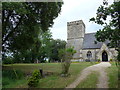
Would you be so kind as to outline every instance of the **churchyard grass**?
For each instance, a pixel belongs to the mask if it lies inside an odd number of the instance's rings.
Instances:
[[[37,69],[38,69],[42,68],[44,72],[51,72],[54,74],[45,77],[45,78],[40,79],[39,84],[37,87],[40,88],[63,88],[65,87],[74,81],[77,77],[77,76],[80,72],[81,71],[85,68],[91,65],[94,65],[89,62],[81,62],[79,63],[72,63],[69,70],[70,75],[67,77],[62,77],[60,76],[61,70],[61,64],[59,63],[50,63],[34,64],[15,64],[3,65],[3,70],[5,70],[12,69],[12,68],[20,70],[24,72],[25,73],[30,73]],[[6,86],[3,87],[16,88],[25,88],[29,87],[27,85],[27,79],[28,78],[24,77],[26,79],[22,79],[12,83],[8,83],[10,84]],[[9,82],[9,80],[7,81]]]
[[[92,72],[91,74],[87,76],[87,78],[80,83],[76,88],[96,88],[97,86],[99,73],[97,72]]]
[[[54,75],[44,79],[40,80],[40,85],[37,87],[42,88],[63,88],[72,83],[77,77],[77,76],[80,72],[81,71],[86,67],[91,66],[89,65],[93,65],[89,62],[83,62],[79,63],[74,64],[76,63],[73,64],[73,62],[70,67],[70,72],[69,70],[70,75],[67,77],[62,77],[59,75]]]
[[[115,62],[109,62],[111,63],[111,67],[107,68],[106,72],[107,70],[109,81],[108,79],[109,84],[109,88],[118,88],[118,67],[116,67]]]
[[[26,78],[23,78],[19,80],[11,80],[7,78],[3,78],[2,81],[4,81],[8,82],[7,85],[2,85],[2,88],[17,88],[18,85],[19,87],[23,85],[23,83],[27,83],[27,82]]]

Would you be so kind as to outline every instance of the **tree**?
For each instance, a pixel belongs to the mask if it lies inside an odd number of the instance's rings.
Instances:
[[[59,53],[59,49],[65,49],[66,45],[66,41],[58,39],[54,40],[51,40],[50,44],[51,43],[50,49],[51,47],[51,51],[49,55],[50,62],[55,62],[56,61],[60,62],[60,59],[58,51]]]
[[[70,47],[65,49],[60,49],[59,52],[59,57],[61,58],[62,70],[62,76],[68,76],[68,73],[71,62],[72,56],[75,55],[73,54],[77,52],[72,48],[74,47]]]
[[[41,31],[39,37],[36,41],[36,43],[34,43],[34,45],[30,48],[26,50],[25,50],[22,52],[18,54],[18,53],[13,55],[14,57],[14,64],[15,62],[18,63],[32,63],[36,62],[34,63],[43,62],[46,60],[44,59],[48,57],[48,53],[49,53],[51,49],[50,48],[50,40],[52,39],[52,35],[50,31],[49,30],[44,32]]]
[[[26,52],[30,50],[31,52],[31,48],[34,47],[38,47],[38,42],[40,47],[40,45],[41,45],[38,39],[40,31],[44,31],[43,32],[47,31],[50,26],[51,28],[54,23],[53,20],[58,17],[59,13],[60,13],[61,9],[63,3],[61,2],[3,2],[2,5],[2,40],[2,49],[3,59],[10,53],[18,56],[20,54]],[[36,50],[35,52],[37,52]]]
[[[108,39],[110,42],[110,47],[114,47],[118,52],[118,56],[117,59],[118,61],[119,59],[118,64],[120,60],[119,53],[120,55],[120,1],[118,2],[113,2],[113,4],[109,5],[108,6],[108,2],[106,0],[105,2],[104,0],[103,5],[99,6],[97,10],[97,14],[96,12],[97,15],[95,19],[94,17],[89,20],[92,21],[98,24],[103,25],[103,29],[98,31],[97,32],[95,36],[97,40],[98,41],[102,41],[102,42]],[[111,17],[110,21],[108,18]],[[109,22],[107,21],[109,20]]]
[[[39,38],[41,42],[41,48],[39,49],[40,53],[39,51],[39,57],[38,57],[40,62],[46,62],[44,61],[50,57],[51,49],[51,41],[53,40],[52,37],[52,32],[51,34],[50,30],[47,31],[43,33],[41,31],[41,36],[40,34]]]

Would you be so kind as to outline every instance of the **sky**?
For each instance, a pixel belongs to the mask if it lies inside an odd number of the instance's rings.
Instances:
[[[52,33],[53,38],[55,39],[59,39],[67,41],[67,22],[69,22],[79,20],[83,20],[84,23],[86,27],[85,32],[88,33],[96,32],[98,30],[102,28],[103,27],[92,22],[89,22],[89,19],[96,16],[97,9],[101,4],[102,6],[103,0],[63,0],[64,3],[62,7],[61,12],[58,17],[54,20],[54,24],[52,28],[50,28],[50,29]],[[109,4],[113,2],[113,0],[108,0],[108,2]]]

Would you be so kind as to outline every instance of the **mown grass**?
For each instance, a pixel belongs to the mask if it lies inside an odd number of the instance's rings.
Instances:
[[[116,67],[115,62],[111,62],[111,67],[110,67],[106,70],[108,74],[109,82],[108,80],[109,84],[109,88],[118,88],[118,67]]]
[[[81,71],[85,68],[91,65],[94,65],[89,62],[81,62],[79,63],[72,63],[69,70],[70,75],[67,77],[62,77],[60,76],[61,70],[61,64],[59,63],[50,63],[34,64],[16,64],[10,65],[12,64],[6,65],[4,65],[3,68],[5,70],[10,69],[14,69],[12,68],[20,70],[26,73],[29,73],[34,71],[34,70],[42,68],[44,70],[42,71],[49,72],[53,72],[53,75],[47,76],[44,78],[40,79],[39,83],[38,88],[63,88],[65,87],[74,81],[77,77],[77,76],[80,72]],[[27,77],[26,79],[20,80],[18,80],[18,83],[14,82],[17,84],[12,83],[11,82],[9,86],[5,86],[8,87],[10,88],[10,87],[14,88],[18,87],[16,88],[22,87],[20,88],[25,88],[29,87],[27,85]]]
[[[98,79],[99,73],[97,72],[92,72],[91,74],[87,76],[87,78],[80,83],[76,88],[96,88],[97,86]]]
[[[62,77],[59,75],[54,75],[47,78],[41,79],[39,84],[38,87],[41,88],[63,88],[72,83],[77,77],[77,76],[80,72],[81,71],[86,67],[90,66],[91,64],[92,63],[88,63],[84,62],[85,63],[81,62],[83,63],[77,63],[79,64],[75,63],[77,64],[71,64],[70,71],[69,70],[70,75],[67,77]]]

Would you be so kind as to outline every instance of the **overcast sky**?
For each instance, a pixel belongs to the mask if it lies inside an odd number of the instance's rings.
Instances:
[[[88,33],[95,32],[101,28],[102,28],[101,26],[91,22],[89,22],[89,19],[96,16],[96,12],[98,7],[101,5],[102,5],[103,0],[63,0],[64,2],[60,15],[54,20],[54,24],[52,28],[50,28],[52,33],[53,38],[56,39],[60,39],[68,41],[67,40],[67,22],[69,22],[79,20],[83,20],[83,23],[84,21],[86,27],[85,32]],[[109,3],[112,3],[113,0],[108,0]]]

